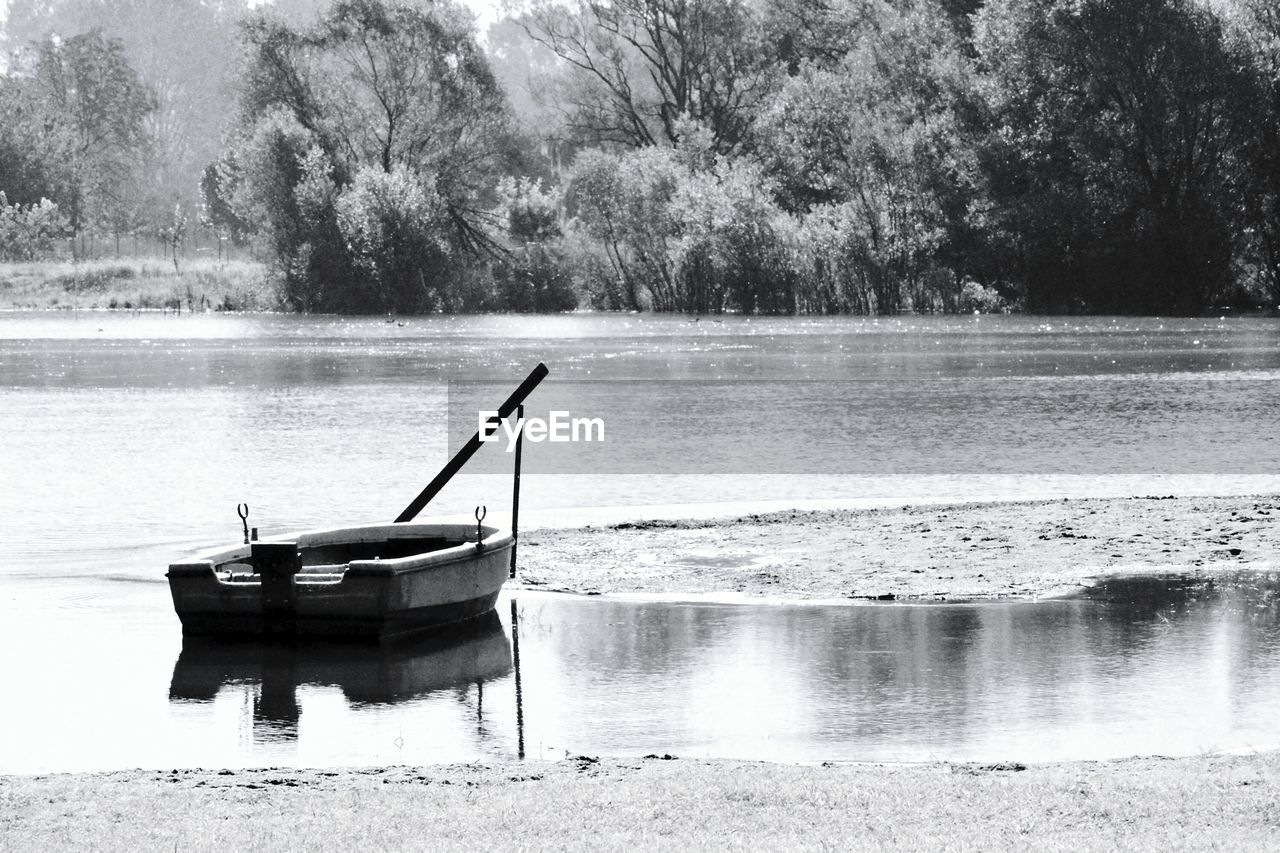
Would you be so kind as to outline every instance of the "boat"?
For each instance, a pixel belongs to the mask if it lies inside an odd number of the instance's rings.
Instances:
[[[236,507],[243,526],[243,543],[170,564],[167,575],[174,605],[184,636],[225,638],[266,637],[277,639],[317,637],[383,639],[455,626],[492,612],[504,581],[514,576],[519,498],[520,437],[516,446],[511,528],[484,525],[485,507],[476,507],[476,524],[416,523],[413,519],[484,443],[479,430],[393,522],[327,529],[257,541],[257,529],[249,530],[247,503]],[[498,420],[523,411],[523,401],[549,371],[540,363],[496,411]]]
[[[267,636],[385,638],[454,625],[491,612],[509,572],[514,538],[510,530],[484,525],[416,523],[398,523],[321,530],[225,549],[171,564],[167,574],[175,609],[185,636],[234,637]]]

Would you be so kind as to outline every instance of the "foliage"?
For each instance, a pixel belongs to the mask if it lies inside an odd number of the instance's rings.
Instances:
[[[507,178],[499,183],[498,192],[506,232],[512,239],[524,243],[545,243],[561,237],[559,210],[560,200],[557,195],[546,191],[539,180],[524,178]]]
[[[570,311],[578,308],[578,298],[572,275],[562,253],[553,247],[538,243],[529,243],[514,250],[509,257],[495,264],[492,272],[495,290],[493,297],[503,310],[519,312],[553,312]]]
[[[893,312],[905,307],[925,310],[954,309],[953,268],[977,262],[973,252],[960,254],[980,218],[981,178],[963,112],[972,98],[972,73],[958,39],[932,4],[875,3],[860,5],[857,15],[875,22],[849,30],[821,51],[812,47],[760,120],[761,155],[780,184],[783,204],[803,217],[804,260],[815,280],[812,309]],[[819,284],[834,273],[840,279]],[[845,53],[835,59],[836,43]]]
[[[580,227],[573,232],[598,242],[605,263],[595,265],[595,271],[608,277],[587,283],[593,301],[631,310],[647,307],[657,310],[676,310],[680,307],[667,297],[674,291],[674,272],[671,262],[671,250],[676,234],[667,212],[680,177],[679,166],[670,149],[648,147],[618,155],[597,150],[584,152],[575,162],[569,181],[567,207],[575,213]]]
[[[1258,101],[1251,113],[1254,119],[1253,132],[1244,138],[1243,165],[1247,166],[1250,179],[1246,195],[1248,236],[1245,255],[1248,265],[1258,269],[1273,305],[1280,305],[1280,8],[1266,0],[1244,0],[1241,18],[1233,22],[1236,26],[1235,41],[1249,54],[1257,76]]]
[[[712,153],[710,135],[689,124],[680,132],[692,145],[679,149],[653,147],[612,155],[596,152],[580,157],[570,182],[570,201],[575,209],[578,231],[600,242],[605,263],[592,265],[597,279],[589,284],[594,303],[629,308],[645,307],[661,311],[719,312],[727,310],[784,313],[794,310],[792,277],[787,253],[789,220],[774,202],[768,181],[757,164]]]
[[[148,143],[142,155],[146,163],[136,174],[137,221],[158,227],[166,221],[175,202],[191,210],[197,204],[199,179],[206,165],[216,156],[221,134],[231,114],[230,73],[235,61],[235,16],[244,10],[242,3],[195,0],[10,0],[6,28],[11,44],[41,43],[53,36],[62,39],[97,29],[106,37],[119,42],[126,60],[155,99],[155,108],[143,121]]]
[[[216,195],[213,201],[228,207],[236,220],[262,231],[282,282],[282,298],[297,310],[319,310],[344,303],[353,284],[353,266],[346,252],[333,205],[337,193],[314,135],[285,110],[276,109],[262,116],[214,168]]]
[[[47,126],[52,130],[52,123],[46,121],[44,109],[28,80],[11,75],[0,79],[0,114],[6,118],[0,125],[0,188],[14,204],[38,204],[43,198],[70,198],[69,176],[64,161],[49,155],[52,139],[42,146],[39,141]]]
[[[210,206],[229,227],[238,222],[253,224],[267,236],[284,277],[288,299],[304,311],[406,311],[449,310],[486,303],[482,290],[468,277],[447,275],[498,251],[489,211],[504,152],[506,117],[504,100],[459,8],[446,2],[427,6],[377,0],[340,0],[316,23],[304,29],[261,15],[244,26],[250,60],[243,95],[244,118],[240,140],[224,157],[210,180]]]
[[[724,153],[750,146],[750,127],[758,108],[773,87],[777,72],[760,37],[757,11],[742,0],[567,0],[536,0],[519,19],[531,37],[558,56],[571,71],[562,92],[570,129],[594,143],[613,142],[635,147],[679,142],[681,121],[690,118],[709,129],[715,150]]]
[[[399,163],[433,178],[463,243],[484,240],[477,218],[478,203],[496,181],[506,123],[505,102],[484,57],[475,42],[465,12],[448,2],[425,5],[377,0],[340,0],[314,26],[299,32],[266,17],[249,22],[244,31],[251,57],[243,105],[249,121],[280,108],[311,133],[334,166],[337,183],[345,185],[361,165],[375,165],[388,173]]]
[[[569,310],[581,302],[606,309],[770,313],[1037,310],[1195,313],[1226,304],[1280,303],[1280,15],[1269,0],[516,0],[481,47],[470,15],[453,0],[278,0],[270,5],[192,0],[11,0],[5,28],[13,53],[0,83],[0,184],[10,233],[105,232],[162,235],[175,266],[193,221],[269,254],[286,305],[309,311]],[[235,112],[228,105],[237,18],[242,51]],[[52,237],[8,238],[38,254]]]
[[[565,259],[559,208],[561,201],[559,194],[546,191],[539,180],[524,178],[503,179],[498,188],[499,202],[498,211],[509,245],[508,253],[492,265],[496,303],[506,310],[525,312],[548,312],[572,310],[578,307],[578,299],[569,265]]]
[[[220,237],[241,245],[245,244],[253,230],[253,225],[238,214],[232,202],[232,190],[227,182],[235,180],[234,168],[226,161],[218,161],[206,166],[200,180],[201,202],[200,207],[202,224],[217,231]]]
[[[1195,312],[1217,303],[1230,284],[1248,175],[1238,160],[1251,133],[1258,95],[1248,61],[1225,36],[1219,18],[1190,0],[1152,0],[1057,2],[1046,0],[992,0],[979,15],[975,43],[989,71],[988,88],[994,130],[983,153],[990,174],[994,205],[1011,240],[1012,262],[1032,308],[1154,312]]]
[[[749,313],[792,313],[795,309],[794,283],[789,254],[791,221],[774,201],[772,186],[761,167],[752,161],[703,154],[685,160],[692,166],[679,183],[669,211],[679,236],[671,249],[681,309],[697,312],[731,310]]]
[[[450,307],[448,275],[453,248],[448,239],[448,212],[434,188],[402,164],[397,164],[389,174],[376,167],[362,167],[351,184],[336,201],[339,230],[351,251],[355,265],[372,291],[360,301],[386,313],[417,312]]]
[[[984,313],[998,313],[1006,311],[1008,307],[1006,302],[995,289],[987,287],[971,279],[966,279],[962,284],[959,296],[958,309],[963,312]]]
[[[10,204],[4,192],[0,190],[0,261],[26,261],[39,260],[53,255],[57,241],[65,237],[68,232],[68,221],[56,204],[46,199],[31,205]]]
[[[154,108],[153,96],[129,64],[120,41],[107,38],[97,29],[65,39],[47,39],[19,58],[23,62],[0,82],[0,96],[12,118],[0,130],[0,188],[13,192],[15,201],[34,203],[46,193],[64,211],[74,231],[95,227],[111,230],[132,219],[138,202],[137,177],[149,143],[144,123]]]

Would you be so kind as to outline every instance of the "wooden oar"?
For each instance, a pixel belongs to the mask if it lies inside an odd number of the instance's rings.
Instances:
[[[481,432],[477,431],[473,436],[440,471],[430,483],[400,514],[395,520],[396,523],[411,521],[444,487],[482,445]],[[549,371],[545,364],[539,363],[520,385],[497,410],[499,420],[509,417],[542,380],[548,375]]]

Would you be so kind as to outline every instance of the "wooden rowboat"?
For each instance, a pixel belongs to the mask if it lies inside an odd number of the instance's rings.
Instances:
[[[242,637],[272,635],[307,637],[351,637],[384,638],[457,624],[490,612],[509,571],[514,538],[509,530],[479,525],[398,523],[313,531],[278,541],[255,542],[171,564],[167,574],[175,609],[187,636]]]
[[[167,574],[174,605],[185,636],[234,637],[331,637],[384,638],[455,625],[491,612],[505,579],[514,577],[521,437],[517,439],[511,530],[483,525],[484,507],[476,507],[476,524],[414,524],[413,519],[483,444],[479,430],[392,523],[322,530],[257,542],[257,530],[249,531],[247,504],[236,508],[244,525],[244,544],[170,564]],[[540,363],[497,410],[498,420],[523,412],[522,402],[549,371]]]

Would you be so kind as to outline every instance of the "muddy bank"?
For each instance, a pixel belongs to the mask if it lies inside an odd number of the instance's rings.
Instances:
[[[536,530],[521,534],[519,587],[582,593],[731,594],[801,600],[826,599],[956,600],[1046,596],[1069,592],[1102,575],[1155,572],[1211,572],[1225,569],[1275,571],[1280,553],[1280,499],[1270,496],[1092,499],[760,514],[706,521],[649,521],[567,530]]]

